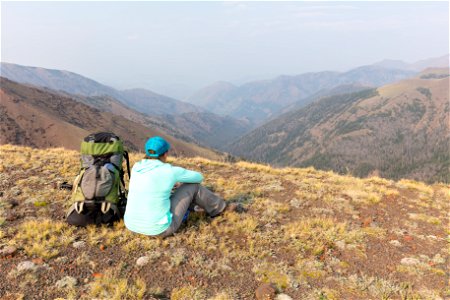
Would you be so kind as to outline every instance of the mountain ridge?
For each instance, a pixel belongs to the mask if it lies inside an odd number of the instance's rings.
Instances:
[[[427,181],[449,181],[448,172],[450,165],[450,156],[447,142],[450,136],[445,124],[449,123],[448,69],[443,70],[428,70],[417,77],[401,81],[378,88],[350,94],[339,95],[321,99],[303,108],[286,113],[247,134],[231,146],[229,150],[232,154],[258,161],[281,166],[312,166],[323,169],[330,169],[343,173],[348,172],[360,176],[366,176],[374,172],[384,177],[397,179],[403,177]]]
[[[120,136],[131,150],[139,151],[143,149],[144,142],[149,136],[158,135],[165,137],[172,145],[174,154],[191,156],[202,155],[212,158],[220,159],[223,155],[218,152],[178,139],[169,135],[161,128],[156,125],[152,128],[111,113],[103,111],[66,96],[17,83],[0,76],[1,86],[1,100],[0,107],[2,114],[0,121],[1,143],[5,144],[9,143],[26,145],[40,148],[64,146],[70,149],[79,149],[80,142],[83,137],[94,131],[112,131]]]
[[[191,104],[162,95],[156,93],[142,88],[137,89],[119,90],[100,83],[94,80],[79,74],[63,70],[49,69],[38,67],[32,67],[9,63],[1,62],[0,67],[0,72],[1,76],[20,83],[25,83],[58,91],[63,91],[72,94],[79,94],[85,96],[111,96],[131,107],[138,109],[143,109],[151,115],[164,114],[172,114],[196,111],[203,111],[202,109]],[[140,97],[136,97],[135,92],[139,92]],[[148,104],[148,106],[142,105],[144,103]]]

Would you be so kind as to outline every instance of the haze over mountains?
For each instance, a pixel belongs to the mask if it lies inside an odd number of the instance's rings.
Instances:
[[[346,72],[335,72],[329,71],[303,74],[292,76],[283,75],[273,79],[251,82],[238,87],[226,82],[218,82],[206,87],[189,97],[186,101],[203,107],[219,115],[229,115],[236,118],[244,118],[257,125],[272,117],[281,111],[283,107],[296,103],[300,106],[310,103],[312,95],[346,85],[358,85],[376,87],[410,77],[419,71],[429,67],[448,67],[448,55],[440,57],[423,60],[410,64],[399,61],[387,60],[371,65],[355,68]]]
[[[145,137],[154,133],[173,137],[173,141],[191,155],[204,152],[211,156],[218,154],[201,146],[210,147],[249,159],[281,166],[313,166],[362,176],[377,174],[392,178],[408,177],[428,181],[448,181],[446,169],[450,165],[445,140],[448,136],[445,125],[448,119],[448,55],[409,64],[399,61],[388,60],[342,72],[327,71],[289,76],[279,76],[273,79],[257,81],[238,86],[225,82],[218,82],[197,92],[188,99],[192,104],[161,95],[145,89],[118,90],[72,72],[1,63],[0,74],[22,85],[2,78],[2,130],[8,142],[44,147],[58,145],[77,148],[79,141],[71,142],[50,124],[61,124],[62,132],[73,130],[80,137],[91,130],[113,128],[118,134],[135,135],[127,142],[137,149]],[[62,115],[66,111],[60,106],[69,106],[78,101],[77,109],[87,113],[86,126],[82,126],[83,120],[69,113],[79,123],[74,123]],[[417,73],[424,66],[442,66],[447,69]],[[34,141],[47,130],[45,142]],[[386,95],[385,91],[394,89],[396,93]],[[36,116],[36,112],[46,117],[42,120]],[[34,122],[40,130],[33,132]],[[97,113],[99,123],[93,122]],[[15,89],[19,96],[14,99]]]
[[[274,79],[248,83],[238,87],[233,87],[222,83],[207,87],[186,100],[197,105],[200,103],[213,112],[222,115],[229,115],[238,118],[244,118],[256,125],[260,124],[277,113],[284,107],[308,97],[320,91],[335,88],[341,85],[356,84],[371,86],[377,86],[412,76],[415,72],[409,71],[383,68],[370,66],[365,66],[343,73],[327,71],[326,72],[308,73],[295,76],[280,76]]]

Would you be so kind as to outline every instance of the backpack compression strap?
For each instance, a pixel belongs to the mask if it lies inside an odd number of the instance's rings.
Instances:
[[[123,155],[126,161],[127,169],[127,173],[130,180],[131,177],[130,165],[129,160],[129,155],[128,151],[124,151]]]

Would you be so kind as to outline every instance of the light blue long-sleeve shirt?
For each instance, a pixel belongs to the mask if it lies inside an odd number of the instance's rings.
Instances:
[[[147,235],[157,235],[163,232],[170,226],[172,219],[172,215],[170,211],[170,197],[172,189],[176,182],[189,183],[198,183],[202,182],[203,178],[202,174],[179,167],[176,167],[156,159],[145,159],[136,163],[132,169],[127,203],[124,218],[125,226],[131,231]]]

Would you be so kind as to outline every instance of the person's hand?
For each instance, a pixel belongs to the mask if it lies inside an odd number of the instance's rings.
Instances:
[[[175,184],[173,188],[176,189],[182,185],[182,183],[179,182],[175,183]]]

